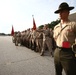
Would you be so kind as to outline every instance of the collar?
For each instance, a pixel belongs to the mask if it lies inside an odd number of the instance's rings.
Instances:
[[[64,25],[66,26],[67,24],[67,26],[71,25],[71,21],[69,19],[68,22]],[[61,23],[60,23],[56,25],[54,29],[55,29],[59,27],[61,27]]]

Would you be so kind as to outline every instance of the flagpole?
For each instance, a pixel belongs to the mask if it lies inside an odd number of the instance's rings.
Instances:
[[[34,15],[31,16],[34,18]]]
[[[36,24],[34,19],[34,15],[32,15],[33,19],[33,30],[37,29],[36,28]]]

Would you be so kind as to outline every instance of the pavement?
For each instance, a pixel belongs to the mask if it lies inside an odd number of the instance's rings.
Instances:
[[[40,56],[40,54],[35,52],[30,49],[27,48],[23,46],[15,46],[15,45],[12,41],[12,37],[10,36],[0,36],[0,75],[55,75],[54,62],[54,58],[50,56],[49,52],[47,51],[45,54],[45,56]],[[63,71],[63,75],[65,75],[64,73]]]

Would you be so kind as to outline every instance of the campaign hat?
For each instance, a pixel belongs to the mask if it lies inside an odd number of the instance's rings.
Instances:
[[[70,11],[71,10],[75,8],[73,6],[69,6],[66,2],[64,2],[60,4],[58,10],[57,9],[54,13],[58,14],[60,11],[65,10],[65,9]]]

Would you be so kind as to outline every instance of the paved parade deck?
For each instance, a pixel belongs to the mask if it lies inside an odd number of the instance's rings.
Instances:
[[[25,47],[21,46],[15,46],[15,45],[12,41],[12,37],[10,36],[0,36],[0,75],[55,75],[54,64],[54,58],[50,56],[48,52],[45,53],[45,56],[40,56],[40,54],[33,51]],[[64,73],[63,75],[65,75]]]

